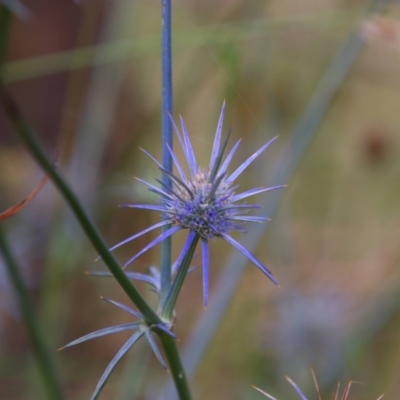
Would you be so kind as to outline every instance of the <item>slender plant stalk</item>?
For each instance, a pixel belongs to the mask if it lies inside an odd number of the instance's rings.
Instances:
[[[196,235],[193,241],[191,246],[183,260],[180,264],[178,272],[174,280],[169,294],[167,297],[160,314],[163,319],[165,318],[167,321],[171,321],[173,317],[173,311],[186,275],[189,269],[190,264],[193,258],[196,247],[200,237]]]
[[[173,149],[172,124],[171,117],[173,113],[172,74],[171,5],[171,0],[162,0],[162,41],[161,45],[162,51],[162,163],[165,170],[172,174],[172,158],[168,148]],[[171,338],[165,335],[159,335],[166,355],[179,396],[180,400],[191,400],[191,395],[186,375],[181,360],[176,341],[171,341]],[[160,260],[161,274],[160,307],[162,308],[167,299],[171,285],[172,255],[172,238],[170,237],[162,242],[161,247],[161,262]],[[172,187],[172,182],[170,176],[163,172],[162,177],[163,183],[169,187]],[[163,232],[169,229],[170,225],[163,227]]]
[[[172,149],[173,144],[172,133],[172,124],[171,120],[173,103],[172,96],[172,70],[171,37],[171,0],[162,0],[162,41],[161,45],[162,51],[162,163],[165,170],[172,173],[172,158],[168,146]],[[161,280],[160,303],[162,307],[168,295],[171,283],[171,272],[172,258],[171,254],[172,244],[172,238],[170,237],[162,242],[161,247],[161,259],[160,263],[161,269]],[[163,183],[169,187],[173,186],[170,176],[163,172],[162,177]],[[164,232],[170,228],[170,225],[165,225],[162,230]]]
[[[162,322],[158,316],[151,308],[143,298],[125,274],[114,257],[109,251],[104,241],[73,192],[60,174],[48,158],[30,127],[27,125],[13,100],[4,90],[0,82],[0,101],[7,115],[14,126],[16,131],[26,146],[39,164],[48,174],[57,188],[63,196],[73,212],[85,233],[121,287],[140,311],[148,325],[155,325]],[[183,371],[182,365],[175,339],[159,330],[155,330],[159,336],[167,358],[169,366],[177,388],[181,400],[191,400],[191,396],[189,391],[185,373]]]
[[[151,308],[126,276],[122,269],[114,257],[108,250],[107,246],[90,219],[77,198],[56,168],[50,161],[30,128],[25,122],[12,98],[3,90],[0,84],[1,96],[1,102],[6,112],[16,131],[36,160],[49,175],[55,185],[64,197],[74,213],[84,231],[103,260],[114,276],[117,281],[125,292],[142,314],[146,322],[151,325],[160,323],[161,321],[157,315]]]
[[[190,390],[187,378],[180,356],[176,340],[169,340],[171,339],[166,333],[159,335],[166,356],[169,362],[169,366],[171,370],[172,375],[180,400],[190,400],[192,399]]]
[[[55,400],[59,400],[64,398],[61,387],[57,379],[51,360],[50,356],[38,324],[26,289],[16,263],[12,255],[9,247],[0,225],[0,250],[5,262],[5,266],[11,282],[14,288],[19,307],[28,336],[31,342],[33,353],[43,380],[44,385],[49,399]]]

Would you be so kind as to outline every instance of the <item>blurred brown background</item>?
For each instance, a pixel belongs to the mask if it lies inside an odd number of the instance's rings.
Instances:
[[[297,398],[283,376],[288,375],[315,399],[309,367],[313,368],[327,399],[338,383],[351,379],[364,383],[354,386],[351,399],[375,399],[385,391],[387,399],[396,399],[400,390],[400,279],[399,272],[400,206],[399,111],[400,97],[400,8],[398,2],[387,2],[378,14],[365,14],[369,1],[348,0],[192,1],[173,2],[174,110],[184,117],[199,159],[207,164],[222,100],[227,99],[226,129],[233,126],[233,140],[243,138],[235,163],[239,164],[269,138],[279,133],[279,140],[240,178],[241,189],[264,184],[266,175],[280,159],[307,104],[341,45],[353,31],[366,42],[347,78],[341,84],[294,176],[290,180],[276,215],[260,241],[257,253],[278,279],[282,288],[275,288],[253,265],[248,268],[192,382],[195,399],[263,399],[250,385],[256,385],[281,400]],[[156,201],[133,176],[149,180],[159,177],[159,171],[138,148],[143,147],[160,159],[160,1],[113,1],[99,0],[48,2],[32,0],[19,10],[12,25],[3,80],[51,157],[55,158],[110,246],[157,221],[157,214],[117,208],[118,204]],[[84,271],[105,269],[70,212],[50,182],[33,201],[19,214],[2,223],[22,272],[68,399],[88,399],[108,362],[128,337],[123,334],[105,337],[56,353],[55,349],[93,330],[129,321],[129,316],[99,300],[99,295],[129,302],[113,280],[84,276]],[[16,302],[0,259],[0,399],[40,399],[44,396]],[[0,212],[18,202],[38,184],[43,174],[11,129],[4,113],[0,110]],[[153,398],[167,376],[142,342],[138,343],[115,371],[100,398],[109,399]],[[199,316],[214,311],[202,307],[200,267],[187,277],[178,306],[177,331],[183,347]],[[230,248],[217,239],[212,246],[211,279],[215,282]],[[115,252],[123,263],[155,235],[147,235]],[[137,260],[131,270],[144,271],[150,265],[159,265],[158,247]],[[268,193],[254,200],[267,205]],[[184,235],[173,242],[177,254]],[[154,303],[155,296],[139,285]]]

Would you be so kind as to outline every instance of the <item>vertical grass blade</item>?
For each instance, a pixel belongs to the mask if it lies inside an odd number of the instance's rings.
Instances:
[[[4,259],[4,263],[11,282],[14,288],[22,318],[30,341],[32,346],[33,353],[43,380],[46,390],[48,398],[52,400],[58,400],[63,399],[62,391],[55,374],[54,368],[39,327],[27,292],[24,285],[16,263],[12,255],[5,237],[0,226],[0,251]]]

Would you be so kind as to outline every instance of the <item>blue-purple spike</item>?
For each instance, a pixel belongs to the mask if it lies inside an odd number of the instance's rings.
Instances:
[[[170,173],[166,170],[164,168],[160,168],[160,170],[170,176],[175,183],[183,187],[192,198],[193,200],[193,194],[191,190],[182,180]]]
[[[271,272],[254,256],[243,246],[235,240],[230,236],[226,234],[221,234],[221,237],[236,248],[258,267],[274,284],[279,285],[275,278],[273,276]]]
[[[137,238],[153,230],[169,224],[172,222],[169,220],[167,221],[163,221],[153,225],[146,229],[120,242],[109,249],[111,251],[112,251],[121,246],[132,241]]]
[[[182,229],[181,225],[180,227],[175,225],[160,235],[146,246],[134,256],[129,260],[125,263],[123,267],[124,269],[129,265],[141,255],[168,237],[172,235]]]
[[[154,277],[145,274],[132,272],[125,272],[126,275],[129,279],[141,281],[147,283],[152,286],[156,289],[158,290],[160,285],[159,284],[159,280],[158,280]]]
[[[178,128],[174,120],[170,114],[170,117],[172,124],[174,128],[175,133],[177,137],[181,147],[184,153],[186,154],[185,148],[185,144],[180,133]]]
[[[214,196],[217,190],[223,181],[225,177],[225,175],[223,174],[219,176],[218,176],[212,183],[210,191],[208,195],[208,198],[211,200]]]
[[[195,157],[193,150],[187,130],[183,119],[184,118],[180,117],[181,124],[183,137],[185,145],[185,155],[188,162],[188,163],[192,178],[194,178],[197,173],[198,169]]]
[[[175,339],[177,339],[177,337],[174,332],[171,331],[164,323],[160,323],[160,324],[155,325],[156,327],[164,332],[170,336]]]
[[[222,130],[225,111],[225,102],[224,100],[222,107],[216,132],[213,145],[210,162],[209,168],[212,172],[215,163],[219,154],[219,149]]]
[[[150,190],[162,196],[171,200],[173,200],[173,197],[159,188],[139,178],[135,177],[135,179],[147,186],[149,189]]]
[[[151,332],[150,329],[146,329],[145,332],[145,336],[147,340],[149,345],[156,357],[164,368],[167,369],[168,369],[166,364],[162,357],[161,353],[154,338],[153,337]]]
[[[138,312],[123,304],[112,300],[104,297],[101,297],[101,300],[102,299],[109,303],[114,305],[119,308],[120,308],[130,314],[138,318],[138,319],[142,319],[143,318],[141,314]]]
[[[261,205],[257,204],[249,204],[245,203],[243,204],[235,204],[228,207],[225,207],[225,210],[238,210],[238,213],[240,209],[241,211],[240,212],[246,212],[252,209],[259,209],[263,208]]]
[[[107,335],[124,331],[129,330],[137,329],[141,324],[141,322],[136,322],[132,323],[128,323],[106,328],[101,329],[83,336],[73,341],[57,350],[62,350],[68,347],[72,347],[73,346],[84,342],[90,340]]]
[[[241,139],[239,139],[235,144],[229,153],[221,167],[219,171],[219,174],[225,173],[235,153],[241,142]]]
[[[232,197],[232,201],[238,201],[251,196],[262,193],[286,187],[286,185],[281,185],[272,187],[264,188],[254,188],[236,195]]]
[[[170,153],[174,163],[183,181],[187,181],[186,175],[183,170],[183,169],[180,164],[175,154],[168,144],[167,143],[167,147]]]
[[[164,187],[166,191],[167,191],[172,194],[171,195],[176,197],[178,199],[183,202],[184,201],[181,195],[179,194],[163,182],[161,180],[157,179],[156,180],[157,182]],[[171,201],[170,199],[170,202],[173,202],[173,196]]]
[[[267,217],[259,216],[243,216],[237,215],[239,216],[234,216],[229,219],[234,220],[240,221],[255,222],[259,222],[261,223],[266,221],[270,221],[271,219]]]
[[[251,156],[234,171],[227,179],[228,182],[233,182],[250,164],[267,148],[268,148],[271,143],[276,140],[277,136],[270,140],[265,144]]]
[[[144,329],[140,329],[132,335],[124,345],[120,349],[112,360],[108,365],[102,376],[99,381],[91,398],[91,400],[94,400],[98,398],[100,392],[104,386],[108,379],[111,373],[115,367],[121,359],[127,352],[137,341],[144,333]]]
[[[285,376],[287,380],[292,386],[295,390],[298,395],[300,396],[301,400],[308,400],[307,398],[301,390],[296,383],[287,376]],[[345,399],[345,397],[342,398]]]
[[[162,167],[162,164],[157,161],[152,155],[142,148],[139,147],[139,149],[155,163],[158,167]]]
[[[145,209],[149,210],[158,211],[165,213],[166,213],[165,207],[159,205],[143,204],[123,204],[118,206],[121,208],[128,208]]]

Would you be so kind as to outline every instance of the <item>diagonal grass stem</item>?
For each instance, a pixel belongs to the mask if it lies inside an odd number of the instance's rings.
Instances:
[[[112,273],[117,281],[128,296],[137,307],[142,314],[145,320],[150,324],[156,324],[161,322],[158,316],[150,307],[130,281],[123,271],[114,257],[109,251],[104,241],[78,199],[68,185],[55,166],[51,163],[34,134],[21,115],[17,106],[9,95],[0,86],[1,92],[1,102],[6,112],[16,131],[22,140],[36,160],[49,175],[55,185],[64,197],[78,220],[82,228],[105,263]]]
[[[17,106],[13,100],[4,90],[0,82],[0,102],[18,134],[26,146],[39,164],[49,175],[55,185],[63,196],[73,212],[85,233],[121,287],[143,315],[144,320],[150,325],[157,325],[162,322],[158,315],[154,312],[128,278],[114,257],[109,251],[104,241],[77,198],[61,175],[48,158],[33,132],[24,120]],[[185,375],[175,339],[158,329],[157,333],[163,346],[174,381],[181,400],[190,400],[191,398],[188,383]]]

